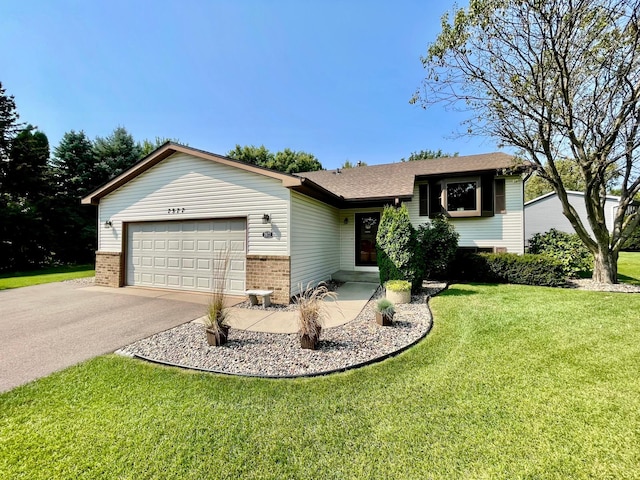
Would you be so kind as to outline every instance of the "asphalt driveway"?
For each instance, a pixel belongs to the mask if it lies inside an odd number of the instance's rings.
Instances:
[[[206,296],[194,294],[186,294],[128,289],[102,289],[98,287],[85,288],[69,281],[0,291],[0,392],[5,391],[93,357],[110,352],[135,341],[202,316],[205,312]]]

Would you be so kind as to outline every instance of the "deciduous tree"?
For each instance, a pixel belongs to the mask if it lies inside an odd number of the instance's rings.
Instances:
[[[258,166],[291,174],[300,172],[321,170],[322,166],[315,156],[309,153],[301,151],[294,151],[288,148],[274,154],[267,149],[264,145],[257,147],[252,145],[248,146],[244,146],[236,145],[235,148],[227,153],[228,157]]]
[[[426,149],[428,150],[422,150],[418,152],[412,152],[408,158],[402,158],[401,160],[402,162],[409,161],[422,160],[429,159],[441,158],[458,157],[458,152],[452,153],[454,154],[444,152],[440,149],[436,151],[434,150]]]

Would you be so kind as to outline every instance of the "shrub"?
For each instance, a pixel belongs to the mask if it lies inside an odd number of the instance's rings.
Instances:
[[[384,315],[391,316],[395,315],[395,307],[393,303],[389,300],[385,298],[381,298],[381,299],[377,301],[376,306],[377,311]]]
[[[458,254],[452,265],[452,273],[457,280],[465,281],[480,282],[511,283],[544,286],[562,286],[565,282],[565,273],[561,263],[545,255],[531,254],[520,255],[512,253],[474,254],[465,252]]]
[[[626,251],[633,251],[635,252],[640,251],[640,224],[638,224],[629,237],[623,246],[622,249]]]
[[[410,291],[412,286],[410,282],[403,280],[390,280],[385,283],[385,288],[393,292],[403,292]]]
[[[559,262],[547,256],[531,254],[520,255],[512,253],[495,253],[493,254],[480,254],[486,260],[490,274],[496,279],[503,282],[510,283],[545,286],[559,286],[565,284],[565,277],[564,266]]]
[[[416,289],[421,288],[423,272],[416,237],[416,232],[411,223],[405,204],[398,208],[390,206],[385,206],[381,219],[376,238],[378,263],[380,275],[380,281],[384,284],[387,280],[404,279],[411,282],[412,288]]]
[[[547,232],[535,234],[529,241],[529,253],[534,254],[542,254],[554,259],[562,265],[565,276],[576,277],[581,273],[591,271],[593,267],[593,256],[577,235],[552,229]]]
[[[440,277],[445,276],[449,266],[455,256],[457,250],[459,235],[455,230],[452,224],[443,216],[439,215],[432,220],[429,224],[420,225],[417,230],[417,242],[420,248],[423,265],[424,273],[427,278]]]

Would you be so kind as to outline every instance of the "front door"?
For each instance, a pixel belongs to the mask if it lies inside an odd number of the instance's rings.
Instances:
[[[356,243],[355,247],[356,249],[355,256],[356,260],[355,264],[358,266],[377,266],[376,241],[377,232],[380,221],[380,212],[370,212],[368,213],[355,213],[356,227]]]

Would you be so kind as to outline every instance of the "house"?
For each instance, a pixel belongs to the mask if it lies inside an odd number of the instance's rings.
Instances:
[[[563,213],[563,208],[556,192],[549,192],[525,203],[524,207],[525,213],[525,241],[528,242],[531,237],[537,233],[543,233],[553,229],[569,233],[575,233],[575,230]],[[566,191],[569,202],[574,208],[590,235],[594,235],[589,224],[584,199],[584,193],[576,191]],[[620,197],[608,194],[605,199],[605,222],[608,230],[612,232],[614,219],[618,209]]]
[[[272,302],[285,303],[299,291],[299,286],[328,279],[338,271],[377,272],[375,238],[383,206],[406,203],[415,227],[441,212],[449,216],[460,235],[460,246],[487,251],[523,252],[523,195],[522,166],[515,165],[511,155],[497,153],[331,170],[289,175],[248,164],[218,155],[168,142],[123,173],[82,199],[82,203],[98,206],[98,250],[96,254],[96,284],[117,287],[127,285],[210,292],[216,252],[229,251],[231,255],[227,279],[227,293],[242,295],[247,288],[273,289]]]

